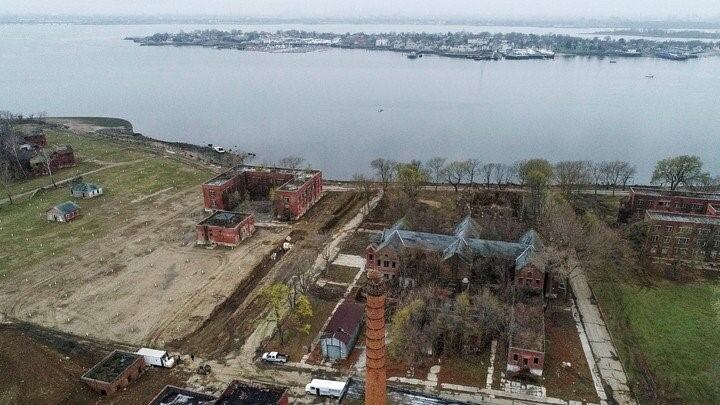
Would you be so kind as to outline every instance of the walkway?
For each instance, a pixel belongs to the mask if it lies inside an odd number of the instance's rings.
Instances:
[[[575,275],[570,278],[570,282],[591,350],[596,362],[601,378],[612,390],[612,397],[618,404],[637,404],[629,388],[628,380],[622,365],[619,360],[610,335],[598,307],[593,301],[592,293],[583,269],[579,269]]]

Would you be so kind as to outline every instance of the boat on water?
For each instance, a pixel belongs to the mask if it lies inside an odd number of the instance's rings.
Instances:
[[[679,61],[684,61],[690,58],[687,54],[683,53],[668,51],[658,51],[655,55],[659,58],[668,60]]]
[[[644,77],[648,78],[654,78],[654,75],[650,74],[649,74]]]
[[[615,60],[610,60],[609,63],[614,64],[618,62]]]
[[[622,51],[618,54],[618,56],[627,57],[638,57],[642,56],[642,54],[639,50],[635,49],[630,49]]]
[[[409,59],[417,59],[419,56],[417,52],[412,52],[408,54],[405,56]]]
[[[536,51],[539,54],[545,59],[554,59],[555,55],[555,52],[552,51],[547,49],[540,49]]]

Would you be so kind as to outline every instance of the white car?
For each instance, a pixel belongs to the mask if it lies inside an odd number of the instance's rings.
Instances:
[[[337,398],[341,398],[345,391],[347,386],[347,382],[327,380],[314,379],[306,385],[305,390],[307,393],[312,394],[319,396],[328,396]]]
[[[276,352],[269,352],[263,353],[262,358],[262,360],[267,362],[274,363],[286,363],[288,360],[288,356],[284,354],[274,351]]]

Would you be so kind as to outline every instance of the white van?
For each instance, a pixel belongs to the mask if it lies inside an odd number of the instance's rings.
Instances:
[[[136,354],[143,356],[144,360],[147,365],[151,365],[159,367],[172,368],[175,364],[175,359],[169,355],[166,351],[157,350],[146,348],[141,348]]]
[[[313,379],[310,383],[306,385],[305,389],[307,393],[313,394],[319,396],[329,396],[338,398],[342,397],[345,391],[347,386],[347,382],[327,380]]]

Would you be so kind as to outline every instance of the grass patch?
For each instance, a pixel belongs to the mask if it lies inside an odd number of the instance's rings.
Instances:
[[[56,182],[75,177],[83,173],[103,167],[103,166],[94,162],[86,161],[80,161],[75,166],[58,170],[54,174],[54,178]],[[53,185],[49,175],[42,175],[44,176],[33,177],[14,184],[11,188],[13,195],[21,194],[27,192],[43,187]],[[3,192],[2,198],[7,197]]]
[[[150,152],[138,147],[104,138],[99,136],[87,135],[78,135],[73,133],[61,131],[46,131],[46,135],[49,145],[64,144],[68,144],[72,146],[77,157],[88,159],[92,159],[114,163],[131,161],[151,156],[154,156]]]
[[[309,296],[313,310],[313,316],[310,322],[311,327],[309,333],[305,334],[293,329],[286,327],[284,334],[284,339],[281,344],[279,334],[275,333],[271,339],[265,343],[264,351],[278,351],[286,354],[290,357],[290,361],[297,362],[308,352],[308,348],[327,320],[337,303],[336,301],[328,301],[313,296]]]
[[[456,384],[474,387],[485,388],[486,384],[487,371],[490,355],[488,351],[477,355],[470,355],[443,359],[440,372],[438,376],[440,383],[447,383]]]
[[[344,283],[348,284],[352,282],[356,275],[359,270],[358,268],[333,264],[331,264],[323,278],[329,281],[340,283]]]
[[[144,203],[130,204],[133,199],[173,186],[180,188],[201,183],[209,174],[205,171],[184,165],[177,161],[160,158],[154,158],[128,165],[110,168],[87,177],[86,180],[98,183],[103,186],[105,194],[98,198],[87,200],[71,198],[69,188],[65,187],[38,193],[33,199],[24,199],[16,203],[0,206],[0,240],[4,241],[0,256],[0,273],[19,270],[31,265],[68,252],[72,248],[89,240],[104,236],[119,223],[132,216],[135,210],[142,210]],[[57,223],[45,221],[45,211],[51,207],[67,200],[76,201],[81,207],[81,217],[70,223]]]
[[[608,317],[608,322],[623,360],[637,383],[642,383],[644,371],[640,360],[644,361],[660,383],[661,396],[668,400],[679,400],[695,403],[720,403],[720,386],[717,382],[720,375],[720,289],[720,280],[683,284],[660,281],[651,286],[642,286],[626,280],[603,281],[593,283],[594,291]],[[640,385],[640,393],[648,391]]]

